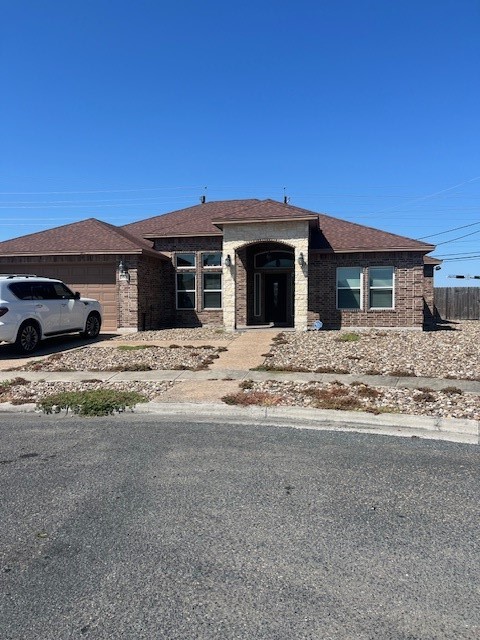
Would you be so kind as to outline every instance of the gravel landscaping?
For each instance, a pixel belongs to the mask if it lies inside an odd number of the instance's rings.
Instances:
[[[207,346],[203,347],[161,347],[148,345],[138,346],[120,345],[116,344],[105,347],[87,347],[72,351],[53,355],[42,360],[28,363],[12,370],[19,371],[122,371],[175,370],[196,370],[205,369],[218,355],[219,349]]]
[[[34,403],[47,396],[64,392],[108,389],[120,391],[128,391],[137,392],[143,395],[149,400],[153,400],[168,390],[175,383],[171,382],[138,381],[120,382],[107,382],[99,380],[87,380],[76,382],[65,382],[61,381],[49,382],[40,382],[28,383],[19,377],[0,385],[0,402],[11,402],[15,404]]]
[[[418,376],[452,379],[480,380],[480,321],[464,321],[446,326],[454,328],[428,332],[401,330],[387,330],[373,329],[369,330],[315,331],[304,333],[285,332],[279,335],[267,358],[267,368],[274,370],[343,373],[375,375]]]
[[[199,327],[197,328],[176,328],[157,330],[150,330],[123,334],[114,339],[122,341],[170,341],[174,342],[176,341],[183,342],[191,340],[210,340],[230,342],[238,335],[232,332],[227,332],[223,329],[218,327]]]
[[[480,395],[462,392],[453,386],[445,386],[444,390],[439,392],[424,387],[414,390],[384,387],[374,387],[367,384],[358,383],[344,384],[339,381],[331,383],[296,383],[267,380],[262,382],[245,381],[241,384],[242,390],[237,394],[224,397],[226,404],[274,406],[298,406],[309,408],[366,411],[373,413],[401,413],[448,418],[458,418],[480,420]]]
[[[480,380],[480,321],[464,321],[446,325],[452,328],[429,332],[378,329],[306,332],[279,332],[265,358],[264,369],[362,375],[379,375],[425,377],[444,379],[443,391],[436,391],[420,386],[416,389],[385,387],[359,383],[303,383],[268,380],[243,382],[238,393],[223,399],[228,403],[244,405],[252,404],[292,406],[368,411],[375,413],[389,412],[480,420],[480,382],[478,394],[463,392],[456,388],[454,379]],[[214,328],[172,329],[128,334],[101,345],[94,345],[58,354],[24,365],[14,371],[136,371],[185,369],[198,370],[207,367],[240,334],[230,334]],[[44,396],[63,391],[94,389],[110,389],[138,391],[150,400],[162,396],[174,382],[107,382],[86,380],[79,382],[44,382],[5,384],[0,390],[0,402],[35,402]],[[222,347],[208,346],[208,339],[226,342]],[[206,341],[204,346],[177,346],[190,342]],[[170,341],[170,346],[153,346],[147,342]]]

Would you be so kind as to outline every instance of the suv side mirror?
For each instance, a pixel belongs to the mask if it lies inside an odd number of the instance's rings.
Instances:
[[[80,298],[81,297],[79,292],[78,291],[74,293],[74,298],[75,300],[79,300]]]

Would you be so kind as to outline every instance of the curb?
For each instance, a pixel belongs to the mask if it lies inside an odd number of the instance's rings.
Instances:
[[[166,403],[150,402],[137,405],[133,411],[137,414],[157,415],[163,418],[181,418],[189,421],[243,424],[247,422],[260,426],[269,426],[310,430],[355,432],[404,437],[413,437],[479,445],[480,421],[474,420],[420,416],[408,414],[382,414],[378,415],[361,412],[298,408],[294,407],[261,407],[257,406],[239,407],[217,403],[196,404],[192,403]],[[9,403],[0,403],[0,413],[30,413],[39,411],[35,403],[16,405]]]
[[[211,420],[218,422],[219,416],[225,421],[250,422],[266,426],[280,426],[299,429],[350,431],[410,437],[414,436],[430,439],[435,439],[479,445],[480,421],[474,420],[420,416],[405,414],[383,414],[377,415],[364,412],[358,412],[334,410],[310,409],[294,407],[260,407],[256,406],[240,407],[215,403],[204,404],[182,403],[175,404],[150,402],[142,405],[137,405],[136,412],[181,417],[200,421]]]

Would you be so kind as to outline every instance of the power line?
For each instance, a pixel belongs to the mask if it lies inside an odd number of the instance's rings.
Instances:
[[[479,259],[480,258],[480,254],[476,255],[472,255],[461,258],[450,258],[442,259],[442,262],[448,262],[459,261],[461,262],[467,260]]]
[[[461,229],[466,228],[480,224],[480,221],[477,222],[453,228],[440,232],[421,237],[418,239],[424,239],[433,237],[444,234]]]
[[[441,194],[452,190],[473,182],[480,180],[480,175],[471,179],[464,181],[453,186],[415,199],[409,202],[401,204],[408,204],[427,200]],[[373,215],[394,209],[401,205],[394,206],[374,212],[372,212]]]
[[[162,187],[156,187],[128,189],[119,189],[97,190],[64,191],[43,191],[21,192],[0,192],[0,195],[50,195],[73,194],[83,194],[106,193],[134,192],[143,191],[175,190],[184,189],[204,189],[203,185],[192,186],[184,186]]]
[[[456,238],[454,238],[450,240],[441,242],[442,243],[437,243],[436,247],[437,246],[439,246],[445,244],[451,243],[461,239],[467,237],[480,233],[480,230],[478,230],[467,234],[465,234]]]

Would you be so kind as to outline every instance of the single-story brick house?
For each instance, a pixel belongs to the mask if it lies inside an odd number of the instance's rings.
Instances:
[[[100,299],[104,307],[104,330],[137,330],[176,326],[218,325],[230,330],[253,326],[272,325],[305,330],[318,320],[328,327],[396,327],[423,328],[433,324],[433,270],[438,261],[426,255],[436,247],[429,244],[271,200],[249,200],[208,202],[118,227],[93,218],[5,241],[0,243],[0,271],[56,276],[84,294]]]

